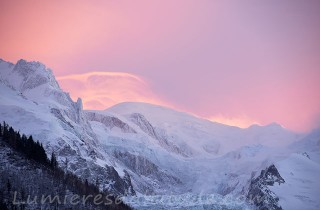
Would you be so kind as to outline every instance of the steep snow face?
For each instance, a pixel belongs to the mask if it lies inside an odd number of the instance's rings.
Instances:
[[[320,172],[320,153],[295,153],[291,155],[285,159],[280,161],[275,164],[279,172],[285,181],[286,182],[280,185],[275,185],[269,188],[279,197],[279,203],[283,209],[288,209],[297,210],[302,208],[305,209],[315,210],[320,209],[320,204],[319,200],[320,188],[319,176]]]
[[[300,141],[294,143],[289,147],[296,152],[289,155],[285,158],[275,163],[276,168],[277,167],[279,172],[285,181],[285,183],[281,185],[275,185],[269,188],[279,197],[279,204],[285,209],[308,209],[313,210],[320,209],[319,195],[320,193],[320,183],[319,179],[320,169],[320,131],[318,128],[306,136]]]
[[[315,159],[319,150],[319,140],[320,132],[316,132],[308,136],[298,135],[287,130],[276,124],[265,126],[252,126],[247,129],[242,129],[213,122],[167,108],[143,103],[122,103],[103,111],[87,111],[82,109],[81,98],[76,102],[72,101],[68,94],[62,91],[51,72],[42,64],[35,62],[28,62],[21,60],[16,65],[0,60],[0,121],[4,120],[24,133],[30,134],[43,143],[47,150],[57,153],[61,165],[77,174],[94,182],[98,181],[101,187],[118,194],[131,195],[136,193],[140,195],[173,195],[189,193],[191,197],[197,194],[207,195],[232,196],[247,195],[251,182],[261,171],[274,164],[286,182],[276,187],[267,187],[280,199],[279,204],[284,207],[290,199],[301,198],[300,207],[304,205],[308,206],[308,199],[302,198],[302,189],[310,188],[308,196],[316,207],[320,203],[314,200],[315,191],[308,185],[318,186],[320,182],[313,178],[319,171],[311,169],[319,159]],[[295,154],[306,154],[312,159],[300,164],[300,159],[296,160]],[[296,193],[286,198],[285,192],[297,184]],[[193,206],[188,204],[188,208],[193,209],[207,208],[209,206]],[[306,166],[308,174],[301,173]],[[288,171],[292,172],[296,176],[291,176]],[[146,197],[147,201],[153,197]]]

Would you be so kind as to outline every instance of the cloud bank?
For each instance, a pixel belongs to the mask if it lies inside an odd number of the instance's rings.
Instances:
[[[129,101],[136,102],[143,102],[155,104],[166,105],[166,103],[154,94],[150,89],[146,81],[135,75],[127,73],[117,72],[89,72],[91,73],[67,75],[67,76],[56,77],[62,89],[70,93],[71,97],[75,100],[79,97],[83,100],[84,109],[91,109],[102,110],[118,103]]]

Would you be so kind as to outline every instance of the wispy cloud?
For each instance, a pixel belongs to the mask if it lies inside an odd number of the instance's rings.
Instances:
[[[127,101],[152,103],[157,104],[166,105],[165,101],[161,99],[152,92],[147,82],[138,76],[132,74],[119,72],[89,72],[91,73],[80,74],[76,74],[58,77],[57,78],[61,87],[70,94],[73,99],[80,97],[83,99],[84,108],[89,109],[105,109],[115,104]]]

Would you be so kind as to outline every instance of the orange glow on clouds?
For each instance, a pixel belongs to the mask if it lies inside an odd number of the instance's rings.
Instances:
[[[14,63],[20,59],[40,61],[54,70],[54,74],[58,77],[62,88],[70,93],[73,99],[82,97],[85,109],[104,109],[116,103],[124,101],[139,101],[163,105],[167,105],[165,98],[174,109],[186,111],[195,115],[223,123],[245,127],[257,121],[263,125],[276,122],[294,131],[306,131],[320,127],[320,41],[320,1],[254,1],[196,1],[192,0],[158,1],[139,0],[135,1],[96,1],[74,0],[63,1],[19,0],[0,0],[0,58]],[[118,73],[88,72],[91,68],[100,71],[111,69],[119,71]],[[148,82],[141,78],[148,78]]]
[[[62,89],[70,93],[71,97],[75,100],[79,97],[83,99],[83,104],[85,109],[103,110],[118,103],[130,101],[139,102],[143,102],[172,107],[172,106],[162,100],[152,92],[146,81],[138,76],[132,74],[121,72],[90,72],[83,74],[77,74],[58,77],[57,78]],[[246,128],[253,124],[259,124],[258,122],[244,115],[237,117],[228,117],[221,115],[215,115],[217,116],[207,118],[211,121],[242,128]]]
[[[142,102],[161,105],[163,106],[170,107],[176,110],[187,112],[195,116],[200,116],[211,121],[221,123],[226,125],[235,126],[242,128],[247,128],[254,124],[265,125],[273,122],[250,117],[246,114],[236,114],[232,115],[228,114],[224,114],[204,115],[182,107],[178,105],[163,99],[153,92],[151,88],[143,78],[133,74],[121,72],[88,72],[90,73],[79,74],[75,74],[57,77],[57,79],[61,87],[64,91],[69,92],[73,100],[77,100],[78,97],[82,98],[84,109],[103,110],[122,102]],[[285,126],[290,125],[289,129],[295,128],[296,131],[305,131],[306,127],[301,127],[301,123],[299,121],[294,124],[290,124],[290,120],[284,123],[280,121],[274,121]],[[286,107],[286,109],[290,109],[290,107]]]
[[[159,99],[150,89],[147,83],[141,78],[133,74],[118,72],[89,72],[91,73],[69,75],[60,77],[56,77],[62,89],[70,93],[70,95],[75,101],[79,96],[83,101],[84,109],[95,109],[102,110],[118,103],[129,101],[138,102],[143,102],[163,105],[167,104],[163,100]]]
[[[220,123],[232,126],[240,127],[241,128],[247,128],[254,124],[259,124],[257,125],[261,124],[255,120],[252,119],[244,115],[237,117],[229,117],[221,115],[216,115],[218,116],[210,117],[209,120],[211,121]]]

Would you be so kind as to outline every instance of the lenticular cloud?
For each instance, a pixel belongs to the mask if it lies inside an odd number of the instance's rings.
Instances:
[[[162,100],[157,97],[150,89],[147,83],[141,78],[135,75],[127,73],[117,72],[89,72],[91,73],[69,75],[60,77],[57,78],[62,89],[69,91],[71,96],[74,100],[78,97],[82,97],[84,106],[87,109],[105,109],[115,104],[127,101],[142,102],[154,103],[159,104],[165,104]]]

